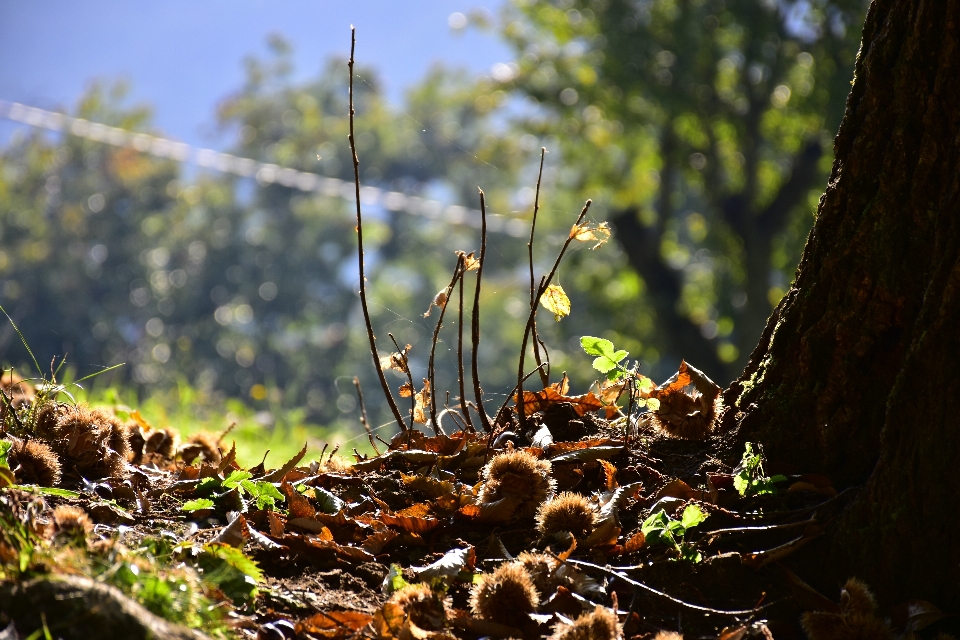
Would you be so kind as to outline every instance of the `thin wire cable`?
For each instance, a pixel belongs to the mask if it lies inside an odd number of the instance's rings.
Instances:
[[[283,167],[205,148],[197,148],[185,143],[144,133],[138,133],[18,103],[0,99],[0,118],[55,132],[62,133],[183,163],[190,163],[208,169],[245,178],[254,178],[261,187],[276,183],[286,187],[353,202],[355,198],[353,182]],[[361,203],[366,206],[382,205],[387,210],[442,221],[449,224],[479,229],[480,211],[453,204],[445,205],[439,201],[365,185],[360,191]],[[488,232],[505,234],[514,237],[526,237],[528,223],[518,218],[497,214],[488,214]]]

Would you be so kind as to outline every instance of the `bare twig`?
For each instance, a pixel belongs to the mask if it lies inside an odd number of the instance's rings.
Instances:
[[[535,298],[530,310],[530,314],[524,332],[519,359],[517,395],[518,399],[518,416],[521,427],[526,427],[526,418],[523,408],[523,399],[522,388],[525,353],[530,335],[533,327],[540,298],[549,286],[569,246],[574,238],[575,234],[571,232],[563,245],[549,274],[541,279],[540,284],[535,293]],[[585,204],[573,227],[579,226],[592,204],[592,200],[588,199]]]
[[[379,457],[380,453],[375,444],[372,431],[370,426],[364,401],[359,378],[354,376],[353,381],[357,391],[361,414],[360,420],[366,432],[371,445],[376,453]]]
[[[530,308],[533,309],[536,304],[533,249],[533,245],[537,216],[539,209],[539,196],[546,150],[544,146],[541,149],[541,156],[535,195],[534,208],[531,225],[530,238],[528,244],[529,267],[530,279]],[[533,347],[535,360],[539,366],[542,363],[539,352],[539,345],[543,345],[539,339],[537,333],[536,324],[534,320],[533,332],[534,340]],[[544,387],[548,386],[549,380],[549,368],[546,370],[540,368],[542,382]]]
[[[441,431],[440,427],[437,421],[436,400],[435,368],[434,364],[435,360],[435,351],[443,319],[450,295],[459,278],[462,278],[464,258],[462,254],[458,259],[451,282],[444,291],[445,295],[441,305],[439,317],[433,334],[428,367],[428,378],[430,382],[430,387],[432,392],[430,398],[430,415],[431,421],[435,435],[439,435]]]
[[[481,213],[481,241],[479,263],[477,271],[472,323],[472,375],[477,409],[481,424],[486,432],[491,432],[491,426],[483,406],[482,391],[479,379],[478,364],[480,333],[480,327],[479,323],[480,317],[480,302],[481,280],[485,256],[487,230],[484,193],[482,189],[478,189],[480,195]]]
[[[410,428],[413,429],[415,409],[416,407],[416,395],[411,372],[409,366],[409,361],[406,350],[400,348],[392,333],[387,333],[396,348],[403,365],[403,371],[407,376],[410,389],[411,406],[410,415]]]
[[[469,410],[465,393],[465,376],[463,360],[463,328],[464,306],[464,279],[461,275],[458,285],[458,343],[457,352],[459,392],[461,409],[466,424],[471,432],[476,432],[469,414]]]
[[[376,339],[372,326],[366,298],[365,283],[362,222],[360,192],[359,161],[356,149],[354,126],[355,111],[354,106],[353,80],[355,41],[355,29],[351,24],[351,52],[348,64],[349,70],[349,140],[354,169],[357,227],[360,288],[359,292],[363,314],[373,360],[385,396],[397,422],[402,430],[406,429],[401,413],[393,397],[381,366],[376,346]]]
[[[568,559],[566,562],[600,571],[616,577],[634,586],[639,587],[651,593],[683,607],[701,612],[718,615],[739,616],[754,615],[764,609],[776,604],[776,601],[753,609],[741,610],[723,610],[697,605],[680,600],[634,579],[608,566],[603,566],[580,560]]]

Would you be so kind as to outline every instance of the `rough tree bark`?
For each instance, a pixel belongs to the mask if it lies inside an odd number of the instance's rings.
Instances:
[[[885,605],[921,597],[953,611],[960,605],[960,520],[956,508],[955,470],[960,449],[960,77],[960,0],[874,0],[866,19],[855,79],[835,146],[836,159],[792,289],[775,310],[743,374],[724,394],[725,423],[738,447],[745,441],[762,442],[769,459],[806,471],[829,474],[839,488],[856,487],[856,498],[830,526],[830,534],[808,546],[800,560],[816,561],[823,569],[815,579],[831,594],[845,577],[856,575],[875,587]]]

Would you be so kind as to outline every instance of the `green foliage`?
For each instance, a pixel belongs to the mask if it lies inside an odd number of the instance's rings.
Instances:
[[[389,595],[411,584],[404,580],[402,568],[399,564],[391,564],[389,572],[384,582],[384,591],[385,595]]]
[[[708,516],[695,504],[690,504],[684,509],[680,520],[674,520],[662,509],[648,517],[641,525],[641,531],[645,537],[647,544],[656,545],[666,545],[674,548],[680,559],[695,562],[701,562],[702,556],[692,544],[683,541],[687,531],[703,522]]]
[[[510,74],[502,74],[500,88],[537,105],[524,122],[529,133],[547,139],[550,152],[561,154],[562,177],[551,200],[570,208],[584,197],[594,198],[599,214],[610,220],[623,253],[581,275],[579,285],[610,318],[613,331],[642,325],[642,348],[630,348],[646,362],[655,363],[664,351],[695,362],[712,376],[723,380],[739,372],[772,307],[786,291],[828,171],[828,159],[820,154],[840,123],[859,41],[859,29],[867,4],[864,0],[838,0],[792,5],[790,11],[774,8],[760,0],[733,3],[711,0],[695,3],[576,0],[560,3],[532,0],[515,0],[504,13],[501,31],[517,52]],[[631,267],[640,271],[639,297],[625,296]],[[677,331],[680,323],[693,325],[690,331]]]
[[[754,452],[752,443],[746,442],[745,451],[739,464],[734,473],[734,486],[741,496],[747,497],[757,495],[773,494],[777,492],[776,483],[784,482],[788,479],[781,474],[766,478],[763,469],[761,452]]]
[[[612,342],[608,340],[589,336],[584,336],[579,340],[583,349],[588,355],[598,356],[593,360],[593,368],[607,375],[609,380],[616,380],[626,373],[625,369],[618,364],[630,354],[625,350],[615,350]]]
[[[275,509],[278,501],[282,501],[284,497],[280,491],[272,483],[264,481],[253,482],[248,480],[243,480],[239,485],[250,497],[257,509]]]
[[[237,605],[252,601],[258,593],[257,584],[263,581],[262,572],[253,560],[244,555],[242,551],[230,546],[217,543],[209,543],[203,547],[197,558],[197,564],[203,571],[204,579],[215,585]]]
[[[6,440],[2,440],[0,443],[0,467],[4,468],[9,469],[8,459],[8,454],[10,449],[13,445],[12,441]]]
[[[181,508],[182,511],[189,512],[206,509],[214,508],[215,504],[214,501],[208,498],[199,498],[184,502]]]

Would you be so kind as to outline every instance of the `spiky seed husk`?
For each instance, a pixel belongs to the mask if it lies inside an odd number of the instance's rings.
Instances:
[[[199,456],[203,462],[218,464],[223,459],[219,449],[220,437],[216,434],[205,431],[201,431],[190,435],[187,439],[187,443],[182,449],[189,447],[194,449],[196,455],[193,457]],[[190,463],[194,459],[186,460],[186,454],[182,454],[186,463]]]
[[[129,457],[131,452],[131,448],[129,440],[129,433],[127,428],[119,419],[114,416],[108,416],[109,428],[109,436],[107,442],[109,448],[116,452],[125,462]]]
[[[319,468],[322,472],[345,473],[349,473],[352,469],[352,463],[348,458],[335,454],[322,462]]]
[[[509,496],[521,501],[515,513],[522,518],[534,515],[541,504],[553,495],[555,482],[550,476],[552,467],[549,461],[541,460],[522,450],[504,452],[491,459],[483,469],[482,474],[484,481],[478,497],[481,503],[493,503]]]
[[[841,593],[840,613],[809,612],[802,615],[801,624],[810,640],[877,640],[892,639],[894,636],[887,623],[875,616],[876,602],[874,596],[865,583],[855,578],[849,578]]]
[[[873,615],[877,607],[876,601],[873,594],[865,583],[855,577],[851,577],[847,581],[841,593],[841,612],[845,615],[849,616],[862,617]]]
[[[93,527],[92,523],[84,510],[78,507],[71,505],[60,505],[53,510],[53,519],[58,532],[63,532],[69,534],[81,533],[84,535],[89,534]]]
[[[446,609],[442,599],[426,584],[414,584],[405,586],[396,592],[390,597],[389,602],[400,606],[404,611],[406,615],[417,627],[430,631],[436,631],[442,629],[446,624]]]
[[[61,464],[57,455],[48,444],[40,440],[32,439],[24,441],[20,440],[15,441],[8,454],[8,465],[14,470],[18,482],[24,484],[34,484],[46,487],[54,487],[59,484],[61,477]]]
[[[651,413],[650,422],[661,431],[676,438],[692,440],[702,440],[709,436],[715,425],[717,416],[722,406],[719,399],[707,405],[706,411],[703,408],[699,393],[695,391],[690,395],[683,393],[675,394],[662,401],[659,410]]]
[[[179,437],[176,431],[169,428],[155,429],[147,435],[144,450],[145,453],[155,453],[166,459],[173,459],[176,453]]]
[[[128,454],[128,461],[133,464],[140,464],[144,455],[145,439],[142,429],[137,423],[130,423],[126,425],[129,447],[130,445],[130,454]]]
[[[122,477],[126,472],[124,456],[111,448],[110,443],[116,419],[105,411],[84,406],[51,402],[43,405],[36,418],[35,425],[36,433],[46,440],[68,468],[75,468],[81,475],[92,478],[107,477]],[[117,446],[122,446],[122,436]]]
[[[0,388],[4,393],[9,403],[9,408],[6,401],[0,400],[0,423],[5,420],[8,408],[16,410],[21,406],[33,402],[35,396],[35,392],[33,386],[11,370],[4,371],[0,369]]]
[[[480,581],[473,587],[469,602],[472,612],[483,619],[507,625],[515,626],[522,625],[529,620],[528,614],[534,612],[539,604],[539,595],[528,572],[522,562],[513,562],[503,563],[493,573],[481,576]]]
[[[593,531],[597,519],[596,511],[587,499],[581,495],[573,492],[563,492],[541,505],[537,514],[537,522],[540,533],[545,537],[552,536],[559,532],[569,532],[582,541]]]
[[[620,636],[620,627],[618,619],[614,612],[604,607],[598,606],[591,612],[581,615],[570,625],[559,623],[550,639],[553,640],[617,640]]]

